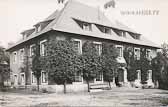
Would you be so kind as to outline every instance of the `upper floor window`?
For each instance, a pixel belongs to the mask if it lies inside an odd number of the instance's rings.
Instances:
[[[35,51],[35,45],[34,44],[30,46],[30,56],[33,56]]]
[[[98,53],[98,55],[101,55],[102,51],[102,46],[101,42],[93,42],[95,46],[96,50],[96,53]]]
[[[20,62],[23,62],[24,60],[24,49],[20,49]]]
[[[17,52],[14,52],[13,55],[13,62],[16,63],[17,61]]]
[[[47,40],[44,40],[40,42],[40,55],[42,56],[46,55],[46,46]]]
[[[134,48],[134,58],[138,60],[140,60],[140,48]]]
[[[92,30],[91,24],[89,23],[83,22],[83,24],[82,25],[84,26],[82,26],[83,30],[90,31]]]
[[[151,50],[149,49],[147,49],[146,52],[146,58],[150,58],[151,57],[150,52],[151,54]]]
[[[74,50],[79,54],[83,53],[82,52],[82,45],[81,40],[77,39],[73,39],[74,46]]]
[[[117,50],[117,51],[119,55],[119,57],[123,57],[123,46],[119,45],[116,46]]]

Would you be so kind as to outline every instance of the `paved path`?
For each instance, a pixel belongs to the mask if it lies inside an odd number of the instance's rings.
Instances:
[[[103,106],[122,107],[164,107],[162,106],[168,107],[168,91],[156,89],[145,89],[127,88],[114,88],[111,90],[103,91],[88,93],[69,93],[65,95],[63,94],[39,94],[37,95],[33,94],[13,93],[7,93],[9,92],[4,93],[0,92],[0,107],[11,107],[30,106],[40,107],[53,106]],[[167,100],[167,104],[165,103]]]

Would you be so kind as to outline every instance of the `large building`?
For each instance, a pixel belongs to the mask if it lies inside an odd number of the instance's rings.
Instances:
[[[12,71],[11,78],[12,84],[15,86],[24,86],[25,84],[31,86],[36,85],[36,81],[35,77],[32,72],[29,66],[29,72],[25,74],[21,69],[24,61],[24,57],[27,56],[27,58],[30,62],[33,54],[33,51],[35,44],[40,43],[40,54],[44,56],[45,48],[45,43],[54,39],[59,40],[65,40],[67,37],[74,41],[76,48],[75,46],[76,51],[82,54],[82,45],[85,41],[89,40],[94,42],[98,49],[101,54],[101,48],[102,42],[109,42],[115,44],[119,52],[119,57],[117,58],[118,62],[125,63],[124,55],[124,51],[127,47],[131,47],[133,49],[134,55],[139,60],[141,56],[140,54],[141,50],[145,48],[146,50],[146,57],[151,58],[156,57],[156,51],[159,47],[159,46],[148,40],[141,34],[131,29],[119,22],[115,20],[111,21],[105,16],[103,12],[102,12],[96,8],[88,6],[74,0],[69,0],[61,10],[57,10],[44,20],[35,24],[33,28],[22,32],[23,39],[7,49],[8,52],[10,52],[10,67]],[[41,77],[40,86],[48,86],[52,84],[48,79],[47,73],[43,70],[41,73]],[[128,82],[127,77],[127,71],[124,66],[120,68],[121,75],[118,76],[119,82],[126,83]],[[71,88],[76,85],[84,86],[85,82],[80,74],[78,74],[75,81],[72,83]],[[104,83],[102,74],[94,79],[93,83]],[[137,84],[140,83],[140,72],[141,71],[137,70],[138,74]],[[149,70],[149,75],[151,75],[151,70]]]

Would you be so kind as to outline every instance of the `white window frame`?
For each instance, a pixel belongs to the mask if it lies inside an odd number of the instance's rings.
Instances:
[[[102,53],[102,43],[100,42],[95,42],[94,40],[93,44],[95,44],[99,45],[99,51],[98,49],[99,53],[97,54],[101,55]]]
[[[41,84],[48,84],[48,77],[48,73],[46,71],[42,70],[41,75]],[[46,80],[43,78],[43,73],[46,73],[46,77],[44,78],[47,78],[47,80],[45,82],[42,80]]]
[[[34,55],[34,51],[32,55],[32,47],[36,46],[34,45],[36,44],[32,44],[31,46],[30,44],[30,49],[29,53],[30,57]]]
[[[44,56],[45,52],[45,47],[42,47],[42,44],[48,41],[45,39],[41,41],[40,42],[40,55],[43,56]],[[44,50],[41,49],[44,48]]]
[[[121,53],[118,54],[120,54],[119,57],[123,57],[123,46],[121,45],[116,45],[116,48],[121,48]]]
[[[33,73],[32,71],[31,73],[31,84],[36,84],[37,82],[37,80],[34,74]]]
[[[20,73],[20,77],[21,85],[25,85],[25,79],[26,81],[25,77],[25,73]],[[24,80],[22,82],[22,75],[24,75]]]
[[[77,48],[79,48],[78,52],[80,53],[77,54],[82,54],[82,40],[78,39],[73,39],[71,40],[79,42],[79,47]]]
[[[137,60],[140,60],[141,55],[140,54],[141,54],[140,49],[141,48],[134,48],[134,59],[135,57],[135,50],[139,50],[139,56],[138,54],[137,56]]]
[[[16,51],[14,52],[13,53],[13,63],[17,63],[17,51]]]

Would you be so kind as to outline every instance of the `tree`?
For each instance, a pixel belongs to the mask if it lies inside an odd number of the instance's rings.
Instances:
[[[111,89],[111,85],[110,82],[112,82],[114,77],[115,77],[116,72],[115,74],[115,72],[118,66],[118,64],[116,60],[116,59],[118,56],[117,50],[116,49],[113,44],[107,43],[103,43],[102,50],[102,70],[104,75],[102,76],[104,76],[104,80],[108,82],[109,84],[110,89]]]
[[[64,86],[64,93],[66,93],[66,85],[68,82],[72,82],[74,78],[74,75],[77,70],[78,56],[73,47],[73,42],[71,41],[66,40],[62,41],[61,40],[59,41],[52,41],[48,44],[47,49],[47,56],[45,58],[45,63],[46,67],[45,67],[49,74],[49,77],[53,79],[56,82],[54,83],[63,84]]]
[[[154,82],[157,82],[157,80],[159,84],[159,88],[166,89],[168,89],[168,58],[167,54],[168,50],[167,46],[168,46],[165,42],[163,45],[162,43],[162,51],[157,53],[157,56],[153,59],[152,60],[152,66]]]
[[[44,64],[43,66],[43,60],[41,59],[43,59],[40,54],[40,45],[38,44],[37,43],[34,51],[34,55],[32,57],[32,63],[31,68],[33,72],[33,75],[36,77],[37,81],[37,88],[39,92],[39,86],[40,82],[41,72],[43,68]]]
[[[5,48],[4,48],[0,46],[0,74],[1,78],[0,76],[1,80],[0,82],[2,83],[0,84],[3,88],[4,84],[4,81],[9,79],[10,78],[10,74],[9,61],[9,56],[7,52],[5,52]]]
[[[86,81],[88,86],[88,92],[90,92],[90,86],[89,82],[95,78],[97,74],[101,71],[102,67],[101,69],[101,59],[100,54],[99,56],[97,52],[96,54],[96,49],[94,44],[92,43],[94,42],[86,41],[83,46],[82,48],[83,52],[82,50],[82,55],[80,57],[81,65],[80,69],[83,73],[83,77]]]

